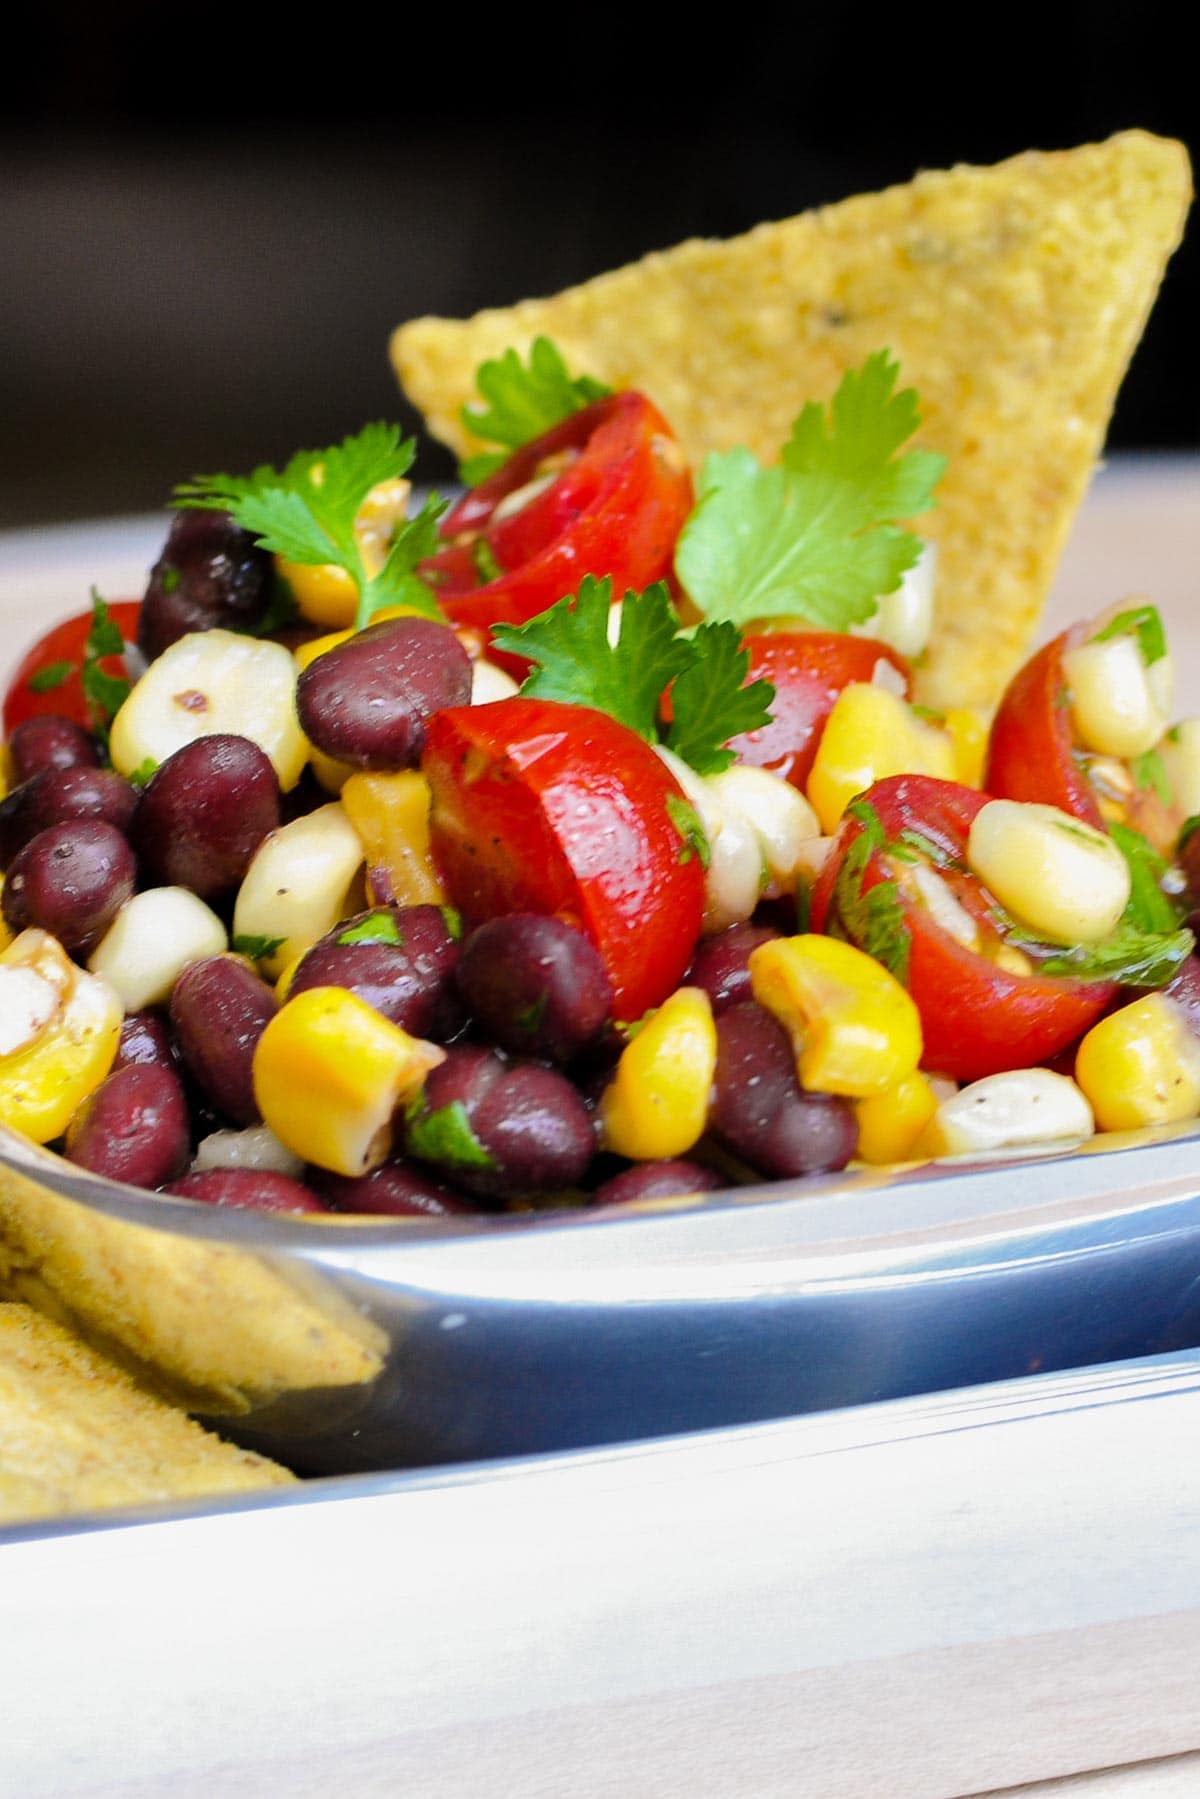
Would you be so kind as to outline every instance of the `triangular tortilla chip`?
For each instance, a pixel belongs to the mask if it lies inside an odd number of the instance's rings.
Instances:
[[[545,333],[558,345],[572,371],[646,391],[670,420],[694,465],[710,450],[742,444],[773,460],[805,400],[828,400],[843,372],[885,346],[900,359],[902,384],[916,386],[924,410],[919,442],[949,456],[937,507],[919,527],[939,544],[936,627],[919,693],[927,704],[992,706],[1031,641],[1070,526],[1100,452],[1116,395],[1186,216],[1192,190],[1187,152],[1179,143],[1131,130],[1100,144],[1059,152],[1028,152],[991,168],[959,167],[751,231],[727,242],[693,240],[550,298],[479,313],[468,321],[417,319],[394,332],[390,352],[401,385],[436,435],[459,453],[478,447],[458,418],[481,360]]]

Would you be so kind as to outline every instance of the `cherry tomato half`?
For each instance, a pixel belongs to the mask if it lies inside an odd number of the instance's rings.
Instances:
[[[901,775],[876,782],[859,798],[871,811],[864,817],[857,807],[844,818],[812,895],[811,928],[844,936],[862,948],[875,948],[886,933],[895,967],[922,1017],[925,1069],[966,1082],[994,1073],[1041,1064],[1075,1042],[1097,1019],[1116,992],[1115,984],[1010,972],[985,953],[968,948],[936,922],[912,878],[917,863],[934,871],[997,949],[1002,942],[984,887],[966,867],[965,854],[971,823],[990,795],[931,777]],[[847,862],[874,814],[882,840]],[[869,907],[859,903],[874,891],[878,897]],[[868,909],[874,940],[867,942]]]
[[[776,688],[768,725],[728,740],[739,762],[771,770],[803,791],[817,751],[820,735],[839,693],[851,682],[869,683],[880,660],[889,663],[902,678],[906,696],[910,685],[910,669],[904,658],[880,640],[831,632],[775,631],[747,634],[742,641],[751,658],[747,680],[766,679]]]
[[[94,621],[91,610],[71,617],[51,627],[23,656],[9,681],[1,714],[3,738],[8,739],[17,727],[31,717],[43,715],[61,715],[90,730],[94,724],[81,685],[80,672],[84,662],[86,641]],[[136,641],[140,601],[114,601],[108,607],[109,616],[128,644]],[[127,673],[119,656],[101,657],[99,665],[104,672],[119,677]]]
[[[501,469],[462,498],[444,518],[439,532],[447,547],[421,564],[418,573],[431,584],[451,622],[486,628],[501,622],[520,624],[577,590],[583,574],[612,577],[615,598],[669,575],[676,538],[692,505],[692,484],[679,448],[662,414],[639,393],[625,392],[591,403],[515,453]]]
[[[471,924],[515,910],[556,915],[581,928],[597,946],[610,977],[617,1019],[632,1021],[665,999],[681,981],[701,932],[704,896],[704,868],[686,830],[688,809],[677,783],[651,748],[627,727],[590,708],[519,696],[479,706],[443,709],[429,721],[422,766],[432,788],[431,846],[451,900]]]

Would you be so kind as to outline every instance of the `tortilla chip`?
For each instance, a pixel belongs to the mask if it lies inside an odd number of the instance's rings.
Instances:
[[[1133,130],[1075,150],[1020,155],[992,168],[959,167],[754,230],[728,242],[693,240],[550,298],[482,312],[466,322],[421,318],[396,329],[389,349],[399,382],[437,436],[461,455],[479,446],[459,420],[480,361],[545,334],[554,340],[572,371],[647,392],[670,420],[694,466],[709,452],[742,444],[773,461],[806,400],[828,401],[842,374],[885,346],[900,360],[902,383],[918,389],[924,415],[918,442],[949,456],[937,507],[919,525],[939,545],[936,628],[916,696],[929,706],[993,705],[1033,638],[1070,525],[1099,456],[1117,392],[1182,229],[1192,193],[1185,146]]]
[[[114,1506],[236,1492],[292,1484],[295,1476],[261,1455],[232,1446],[140,1387],[135,1379],[53,1322],[23,1304],[0,1301],[0,1522],[16,1522]]]

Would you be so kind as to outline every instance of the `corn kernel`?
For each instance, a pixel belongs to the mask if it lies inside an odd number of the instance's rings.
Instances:
[[[1075,1077],[1092,1106],[1100,1130],[1115,1131],[1186,1120],[1200,1115],[1200,1046],[1181,1011],[1166,995],[1156,992],[1133,1001],[1102,1019],[1083,1038],[1076,1055]]]
[[[446,1058],[442,1048],[412,1037],[350,991],[335,987],[307,989],[286,1002],[268,1023],[254,1052],[253,1075],[255,1095],[265,1123],[284,1146],[306,1161],[350,1177],[365,1173],[385,1160],[392,1146],[392,1122],[396,1107],[419,1090],[429,1071]]]
[[[223,922],[196,894],[180,886],[150,888],[134,894],[122,908],[88,959],[89,969],[107,980],[117,992],[127,1012],[167,1003],[179,975],[189,963],[225,952],[229,944]]]
[[[1010,912],[1046,941],[1068,946],[1101,941],[1113,931],[1128,903],[1131,887],[1130,867],[1109,836],[1050,805],[1001,799],[987,802],[972,821],[967,847],[968,867]]]
[[[342,788],[341,802],[363,848],[368,870],[385,870],[390,890],[386,897],[400,904],[445,904],[446,895],[431,856],[429,822],[431,793],[427,779],[418,769],[388,773],[361,772],[353,775]]]
[[[1000,1073],[972,1082],[939,1105],[915,1147],[922,1154],[932,1156],[993,1153],[998,1150],[1029,1148],[1041,1144],[1074,1141],[1092,1136],[1094,1128],[1093,1112],[1082,1089],[1068,1077],[1041,1067]]]
[[[53,936],[35,928],[21,932],[0,955],[0,1010],[5,1032],[0,1044],[0,1122],[38,1142],[47,1144],[63,1134],[72,1116],[110,1071],[118,1046],[123,1013],[119,998],[107,981],[78,969]]]
[[[1147,665],[1137,634],[1126,634],[1085,643],[1067,652],[1063,665],[1070,693],[1072,721],[1081,743],[1100,754],[1125,758],[1137,756],[1153,748],[1168,724],[1174,677],[1169,653]]]
[[[1200,814],[1200,718],[1189,718],[1181,721],[1169,730],[1158,747],[1170,784],[1172,803],[1180,820]]]
[[[358,606],[358,586],[352,576],[338,565],[299,564],[277,555],[274,560],[277,573],[287,582],[303,616],[313,622],[334,627],[353,624]],[[374,577],[383,566],[396,526],[405,521],[411,484],[400,477],[373,486],[361,505],[355,519],[354,531],[357,548],[367,577]]]
[[[349,896],[363,860],[363,846],[343,806],[334,800],[270,832],[256,851],[237,894],[233,919],[233,936],[266,940],[279,946],[261,959],[262,970],[272,979],[346,915]]]
[[[988,747],[989,732],[987,722],[978,712],[968,708],[951,708],[944,716],[943,725],[951,740],[956,768],[955,778],[960,784],[977,789],[982,787]]]
[[[876,611],[863,625],[851,627],[854,635],[865,635],[884,642],[907,658],[917,657],[927,648],[932,629],[934,608],[934,586],[936,567],[936,544],[925,542],[916,563],[906,571],[899,586],[878,598]]]
[[[695,1145],[705,1129],[709,1099],[716,1066],[717,1037],[708,994],[699,988],[681,988],[671,995],[624,1048],[613,1079],[601,1100],[601,1116],[608,1148],[636,1160],[655,1160],[683,1155]]]
[[[851,683],[841,691],[825,724],[809,776],[806,790],[825,834],[833,833],[849,801],[879,779],[905,773],[917,773],[952,780],[957,776],[954,742],[946,731],[924,722],[902,698],[873,683]]]
[[[813,934],[769,941],[753,951],[749,963],[754,997],[784,1025],[792,1039],[800,1082],[806,1089],[862,1099],[884,1092],[918,1069],[923,1046],[919,1014],[910,996],[887,969],[856,947],[836,939]]]
[[[929,1078],[918,1070],[904,1077],[882,1092],[854,1102],[859,1134],[856,1154],[858,1159],[873,1166],[908,1160],[918,1139],[938,1108],[938,1098]]]

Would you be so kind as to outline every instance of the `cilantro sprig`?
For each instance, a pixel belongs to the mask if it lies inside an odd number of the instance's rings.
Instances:
[[[379,422],[325,450],[299,450],[281,470],[262,464],[245,477],[223,473],[197,476],[176,486],[173,503],[180,507],[225,510],[266,549],[298,564],[339,566],[355,581],[359,597],[354,629],[362,629],[380,608],[402,604],[433,618],[440,616],[434,594],[415,572],[419,563],[437,549],[437,526],[449,503],[432,494],[418,514],[394,530],[384,565],[372,575],[366,567],[356,538],[355,521],[365,499],[377,485],[406,475],[415,454],[415,440],[401,438],[398,426]]]
[[[742,624],[758,618],[799,615],[827,629],[843,631],[869,620],[881,595],[893,591],[921,555],[921,539],[897,523],[929,509],[946,459],[931,451],[902,448],[920,424],[919,402],[914,389],[895,390],[900,367],[886,349],[869,356],[861,369],[846,372],[833,398],[828,418],[819,403],[809,402],[798,415],[778,466],[765,466],[745,447],[708,455],[700,471],[697,506],[683,528],[676,551],[676,569],[692,601],[706,617]]]
[[[701,774],[718,773],[735,759],[726,739],[767,724],[774,688],[763,679],[748,683],[749,656],[734,625],[722,622],[701,625],[691,636],[683,636],[665,584],[659,581],[641,593],[627,592],[621,604],[616,642],[609,642],[612,580],[584,576],[577,596],[568,596],[521,626],[497,626],[492,635],[497,648],[527,658],[537,665],[522,686],[523,694],[602,709],[652,743],[664,745]]]
[[[608,397],[612,390],[603,383],[587,375],[572,377],[558,348],[545,335],[534,338],[525,363],[515,348],[508,348],[499,358],[485,360],[476,371],[475,383],[482,400],[469,402],[459,411],[462,421],[475,437],[504,446],[499,450],[481,452],[463,462],[458,473],[465,484],[475,486],[506,463],[512,452],[597,399]]]
[[[124,656],[126,645],[120,629],[110,615],[108,605],[94,586],[91,591],[92,621],[85,641],[80,679],[93,730],[107,749],[109,726],[130,692],[132,684],[127,674],[112,674],[101,665],[104,658]]]

